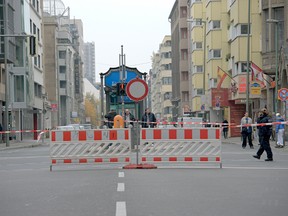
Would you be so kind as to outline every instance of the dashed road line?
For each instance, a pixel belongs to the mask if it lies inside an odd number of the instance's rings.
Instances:
[[[124,192],[125,190],[125,184],[123,183],[118,183],[117,188],[117,192]]]
[[[124,178],[125,176],[124,172],[119,172],[118,175],[119,178]]]
[[[126,206],[126,202],[116,202],[116,216],[127,216]]]

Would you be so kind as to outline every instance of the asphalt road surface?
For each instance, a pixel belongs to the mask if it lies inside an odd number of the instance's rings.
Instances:
[[[48,146],[42,146],[31,148],[25,148],[0,151],[0,216],[7,216],[244,216],[288,216],[288,154],[287,149],[273,149],[275,162],[264,162],[265,156],[260,161],[251,157],[257,150],[247,149],[243,150],[240,145],[232,144],[223,144],[222,151],[223,168],[180,168],[174,167],[145,170],[136,169],[124,170],[115,166],[111,167],[100,167],[87,165],[54,167],[52,172],[49,171],[50,160]]]

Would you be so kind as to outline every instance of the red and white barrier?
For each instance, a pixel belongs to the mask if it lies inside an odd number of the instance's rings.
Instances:
[[[181,128],[171,129],[165,128],[161,129],[155,128],[142,128],[141,131],[140,147],[141,163],[150,163],[165,166],[176,164],[191,165],[197,163],[203,165],[213,163],[219,164],[222,168],[221,153],[221,128],[196,128]]]
[[[123,165],[124,164],[130,163],[131,143],[131,134],[130,129],[124,129],[111,129],[88,130],[75,130],[67,131],[55,130],[50,132],[50,153],[51,161],[50,170],[52,170],[52,166],[56,165],[79,164],[113,164],[118,163]]]

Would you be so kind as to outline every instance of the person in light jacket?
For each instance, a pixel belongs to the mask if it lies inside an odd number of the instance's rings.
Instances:
[[[285,126],[284,124],[277,124],[276,127],[275,132],[276,130],[277,138],[277,142],[275,147],[278,148],[282,148],[284,147],[283,138]],[[281,113],[277,113],[276,116],[276,121],[280,123],[283,122],[284,122],[284,118],[279,114]]]
[[[252,120],[249,116],[248,118],[248,112],[245,112],[244,117],[242,117],[241,122],[241,127],[242,143],[242,148],[245,149],[247,144],[247,137],[248,139],[249,145],[251,149],[255,148],[253,147],[252,138],[252,127],[250,126],[245,126],[248,124],[252,124]]]

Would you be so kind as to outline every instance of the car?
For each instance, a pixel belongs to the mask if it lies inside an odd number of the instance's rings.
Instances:
[[[70,125],[65,125],[67,126],[58,126],[57,125],[56,130],[75,130],[75,128],[74,127]]]
[[[73,130],[83,130],[84,128],[85,127],[79,124],[70,124],[66,126],[71,126],[75,129]]]
[[[83,126],[85,130],[90,129],[92,129],[92,125],[90,124],[82,124],[79,126]]]

